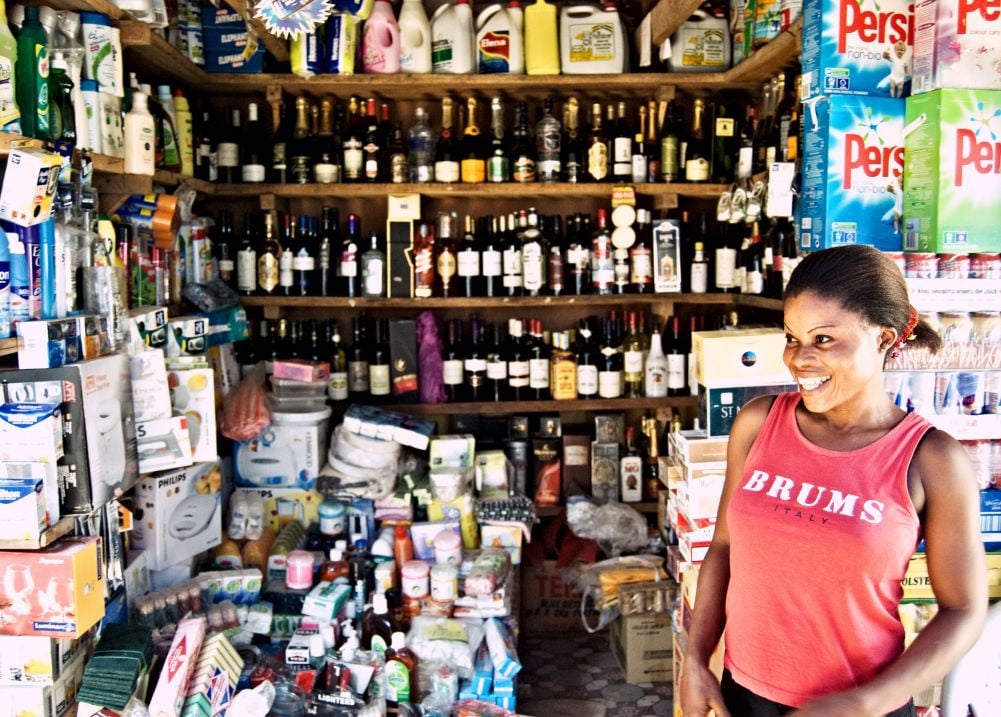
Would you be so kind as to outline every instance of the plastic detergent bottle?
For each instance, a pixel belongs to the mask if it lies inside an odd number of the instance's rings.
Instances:
[[[29,6],[25,8],[25,19],[17,40],[18,53],[16,85],[18,106],[25,109],[21,121],[22,132],[26,136],[46,140],[50,139],[48,81],[49,69],[48,42],[45,30],[39,19],[39,7]]]
[[[17,42],[9,28],[4,1],[0,0],[0,131],[16,133],[21,133],[20,116],[17,103],[15,77],[15,73],[17,58]]]
[[[731,46],[727,21],[725,17],[717,16],[702,10],[698,10],[682,24],[671,38],[672,53],[669,68],[672,72],[718,72],[727,70],[731,65]]]
[[[373,10],[365,22],[362,41],[362,57],[364,73],[392,74],[400,72],[400,30],[389,0],[376,0]]]
[[[477,35],[476,40],[478,69],[480,73],[487,74],[505,73],[510,74],[524,74],[524,57],[521,32],[518,21],[513,17],[509,9],[500,4],[493,4],[481,11],[476,20]]]
[[[608,0],[601,9],[590,5],[572,5],[561,8],[560,41],[562,72],[566,74],[596,74],[619,73],[624,72],[626,52],[621,21],[615,3]]]
[[[561,73],[557,24],[557,9],[555,5],[542,0],[537,0],[532,4],[526,7],[524,13],[524,44],[526,73],[530,75],[553,75]]]
[[[474,48],[475,40],[472,11],[468,0],[456,0],[455,4],[447,4],[440,6],[431,18],[432,55],[433,71],[437,73],[462,74],[474,73],[476,68]]]
[[[431,25],[424,8],[423,0],[404,0],[398,20],[400,39],[400,70],[405,73],[412,74],[430,73],[432,69],[432,54]]]

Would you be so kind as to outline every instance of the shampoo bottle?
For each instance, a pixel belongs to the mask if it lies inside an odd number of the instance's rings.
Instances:
[[[154,120],[147,108],[147,95],[141,92],[135,92],[132,99],[132,107],[125,117],[124,131],[125,137],[125,149],[124,168],[125,172],[130,174],[153,175],[155,171],[155,146],[156,142]]]
[[[431,25],[424,8],[422,0],[404,0],[400,13],[398,22],[400,37],[400,70],[405,73],[412,74],[430,73],[432,69],[432,52]]]
[[[181,163],[181,172],[186,176],[194,176],[193,116],[187,99],[180,88],[174,90],[174,104],[175,126],[177,134],[177,140]]]

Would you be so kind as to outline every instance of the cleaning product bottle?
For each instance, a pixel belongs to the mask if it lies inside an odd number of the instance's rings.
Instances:
[[[71,145],[75,145],[77,136],[76,129],[76,117],[73,105],[73,83],[68,74],[68,67],[63,53],[58,50],[54,52],[48,82],[48,90],[50,102],[50,124],[51,140],[56,141],[61,141]]]
[[[365,22],[362,41],[362,61],[364,73],[393,74],[400,72],[400,30],[389,0],[376,0],[372,13]]]
[[[30,320],[29,307],[31,288],[29,276],[27,257],[24,244],[20,240],[14,226],[4,222],[4,231],[8,241],[10,256],[10,306],[11,328],[12,333],[16,333],[17,325],[22,321]]]
[[[174,105],[175,127],[177,134],[177,141],[181,164],[181,172],[186,176],[194,176],[193,120],[193,116],[187,99],[179,87],[174,92]]]
[[[361,648],[384,654],[389,646],[394,627],[390,618],[386,596],[381,593],[373,595],[371,607],[363,613],[361,625]]]
[[[623,72],[626,53],[622,28],[617,9],[613,0],[606,0],[602,8],[586,5],[572,5],[563,7],[561,11],[560,34],[561,65],[563,74],[610,74]]]
[[[390,646],[385,655],[386,661],[385,666],[387,686],[386,698],[390,705],[411,701],[411,695],[415,693],[417,661],[416,654],[406,646],[405,633],[398,631],[392,633]]]
[[[432,57],[434,73],[459,74],[475,73],[475,35],[473,31],[473,19],[469,0],[455,0],[455,4],[447,3],[439,7],[431,19]]]
[[[536,0],[533,4],[526,7],[524,14],[524,40],[526,73],[530,75],[554,75],[560,73],[560,62],[557,23],[557,9],[555,5],[542,0]]]
[[[412,74],[430,73],[432,69],[432,54],[431,25],[424,8],[423,0],[404,0],[398,20],[400,36],[400,70],[405,73]]]
[[[173,114],[173,99],[168,85],[158,85],[157,94],[155,101],[151,96],[148,100],[148,109],[154,117],[156,130],[162,144],[162,159],[159,165],[168,170],[177,172],[181,171],[181,161],[177,139],[176,126]]]
[[[4,1],[0,0],[0,131],[15,133],[21,133],[20,113],[18,109],[15,77],[18,54],[18,44],[9,27],[6,12],[6,7]]]
[[[407,526],[403,524],[396,524],[394,531],[393,555],[396,566],[401,566],[413,559],[414,555],[413,544]]]
[[[29,5],[25,10],[25,18],[17,41],[18,53],[16,85],[18,106],[26,109],[21,119],[22,133],[26,136],[46,140],[50,138],[48,79],[49,71],[48,44],[45,30],[39,19],[39,7]]]
[[[493,4],[481,11],[476,20],[476,42],[478,69],[480,73],[487,74],[501,73],[524,74],[524,57],[521,32],[509,9],[500,4]]]
[[[147,95],[142,92],[134,92],[132,100],[132,107],[126,115],[124,124],[125,144],[124,172],[131,174],[153,175],[155,171],[155,148],[156,140],[154,119],[147,108]]]

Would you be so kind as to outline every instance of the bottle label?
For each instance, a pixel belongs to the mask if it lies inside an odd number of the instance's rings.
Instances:
[[[39,82],[37,92],[36,122],[39,134],[43,136],[48,136],[50,132],[49,113],[49,95],[48,90],[49,62],[48,51],[46,45],[36,44],[34,49]]]
[[[568,359],[561,359],[553,362],[550,380],[552,387],[552,395],[554,400],[571,400],[577,398],[577,374],[576,367],[573,361]]]
[[[508,382],[511,387],[529,387],[530,365],[529,361],[508,361]]]
[[[577,390],[579,395],[584,396],[595,396],[598,392],[598,385],[599,373],[597,367],[593,365],[578,365],[577,370]]]
[[[487,162],[487,178],[489,182],[497,183],[502,182],[507,182],[509,178],[509,163],[506,156],[491,156]]]
[[[736,257],[736,249],[723,247],[716,250],[716,284],[717,288],[731,288],[735,286]]]
[[[239,144],[232,142],[219,142],[217,146],[217,166],[234,168],[239,166]]]
[[[384,638],[381,635],[375,634],[371,636],[371,651],[384,655],[388,647],[388,646]]]
[[[516,159],[514,163],[514,171],[512,177],[515,182],[524,183],[530,183],[536,181],[536,164],[534,160],[529,157],[521,156]]]
[[[608,174],[608,157],[607,146],[602,142],[595,142],[588,148],[588,158],[587,173],[595,180],[602,180],[606,178]]]
[[[503,251],[503,285],[506,287],[522,287],[522,258],[521,251],[517,249],[511,249]]]
[[[750,179],[752,175],[753,159],[753,147],[741,147],[738,152],[737,179]]]
[[[632,284],[648,286],[652,283],[652,271],[653,271],[651,254],[648,248],[644,246],[638,246],[633,248],[630,254],[631,262],[631,271],[630,280]]]
[[[460,181],[460,164],[456,161],[439,161],[434,163],[434,175],[437,182],[454,183]]]
[[[235,262],[230,259],[220,259],[218,262],[218,269],[221,274],[231,274],[235,267]]]
[[[632,157],[632,140],[628,137],[615,137],[613,145],[613,162],[617,165],[629,165],[631,169]]]
[[[437,271],[443,285],[447,287],[450,285],[452,277],[456,274],[456,256],[451,250],[442,250],[438,257],[437,266]]]
[[[303,248],[293,257],[293,262],[292,267],[294,271],[314,271],[316,263],[314,257],[308,254],[307,249]]]
[[[348,376],[347,372],[335,372],[331,371],[328,382],[328,395],[331,400],[346,400],[348,397]]]
[[[494,277],[501,276],[503,272],[502,253],[493,249],[488,249],[481,252],[482,266],[482,275],[486,277]]]
[[[390,394],[391,383],[390,374],[390,366],[386,364],[370,365],[369,370],[370,392],[373,396],[386,396]]]
[[[302,184],[310,183],[310,158],[307,156],[298,156],[292,158],[291,169],[291,174],[295,183]]]
[[[329,162],[317,162],[313,167],[313,174],[315,182],[320,183],[335,183],[339,182],[339,178],[340,170],[339,166]]]
[[[458,385],[463,383],[463,375],[464,366],[462,360],[443,360],[443,383],[447,385]]]
[[[717,117],[715,121],[715,135],[718,137],[734,137],[735,121],[733,118],[725,117]]]
[[[369,366],[367,361],[351,361],[348,366],[348,373],[349,391],[356,393],[367,393],[369,390]]]
[[[357,180],[361,178],[364,160],[364,154],[361,142],[355,138],[351,138],[343,143],[343,163],[345,178],[349,180]]]
[[[357,277],[358,273],[357,262],[357,247],[354,243],[350,243],[341,253],[340,262],[340,276],[345,277]]]
[[[280,256],[279,261],[279,284],[284,287],[291,287],[294,283],[293,264],[294,256],[290,250],[284,250]]]
[[[257,261],[256,252],[252,250],[240,250],[237,255],[237,276],[238,290],[246,293],[253,292],[257,285]]]
[[[668,389],[668,367],[663,363],[658,362],[654,363],[648,362],[645,378],[645,392],[647,397],[663,397],[667,395]]]
[[[642,497],[642,488],[641,484],[642,470],[642,461],[639,456],[625,456],[620,461],[621,496],[623,501],[628,502],[638,502]]]
[[[265,182],[266,174],[266,170],[264,164],[244,164],[241,169],[241,176],[244,183],[261,183]]]
[[[667,354],[667,388],[671,390],[679,390],[684,388],[686,384],[686,377],[685,354]]]
[[[466,375],[466,380],[469,386],[473,388],[480,388],[483,384],[486,371],[486,359],[467,359],[464,363],[464,367]]]
[[[598,393],[601,398],[618,398],[622,396],[623,390],[623,375],[621,371],[599,371],[598,376]]]
[[[631,178],[633,182],[638,183],[648,181],[648,166],[646,156],[641,154],[633,154],[631,166]]]
[[[368,154],[368,148],[366,148],[366,153],[367,157],[364,163],[364,171],[366,179],[373,181],[377,180],[379,176],[379,165],[377,157]]]
[[[272,293],[278,285],[279,281],[279,263],[277,258],[271,253],[265,253],[258,258],[257,277],[257,281],[259,288],[268,293]]]
[[[691,265],[691,289],[692,293],[706,293],[708,288],[708,266],[706,262],[693,262]]]
[[[370,296],[382,296],[384,287],[384,262],[380,259],[370,259],[364,263],[363,278],[363,290],[365,295]]]
[[[386,672],[386,695],[387,701],[397,703],[410,701],[410,688],[411,676],[408,667],[400,661],[391,659],[387,661],[385,668]]]
[[[548,359],[536,359],[534,358],[529,360],[529,384],[530,388],[539,389],[544,389],[549,387],[550,379],[550,368]]]
[[[481,183],[485,181],[486,177],[486,163],[481,159],[474,159],[463,159],[461,163],[461,181],[468,183]]]
[[[457,274],[461,277],[474,277],[479,275],[480,259],[480,253],[474,250],[468,251],[459,251],[457,258]]]
[[[540,291],[543,285],[545,277],[541,245],[536,242],[527,242],[522,247],[522,269],[523,277],[522,282],[525,289],[529,291]]]
[[[685,176],[687,181],[707,181],[709,177],[709,163],[707,159],[701,157],[691,160],[687,160],[685,164]]]
[[[626,350],[624,353],[624,369],[627,381],[637,381],[642,377],[643,369],[643,352],[635,350]]]
[[[669,135],[662,138],[661,147],[661,170],[664,181],[676,181],[679,170],[679,149],[677,136]]]
[[[503,380],[507,379],[508,373],[508,368],[506,362],[495,357],[487,361],[485,370],[487,378],[493,380]]]

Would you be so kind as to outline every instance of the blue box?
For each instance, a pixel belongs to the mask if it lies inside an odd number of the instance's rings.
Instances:
[[[205,71],[212,73],[228,73],[247,74],[260,73],[263,68],[264,49],[262,45],[258,51],[248,60],[242,56],[242,51],[238,50],[220,53],[206,48],[205,53]]]
[[[202,42],[204,50],[213,52],[217,54],[229,54],[243,51],[250,39],[244,25],[225,25],[202,28]]]
[[[801,96],[804,100],[825,95],[838,94],[865,95],[903,98],[910,94],[914,31],[913,26],[913,0],[881,0],[878,4],[859,0],[804,0],[803,7]]]
[[[240,13],[224,4],[219,9],[207,3],[200,6],[201,23],[205,29],[216,27],[244,27],[244,20]]]
[[[1001,490],[994,489],[980,490],[980,517],[981,533],[986,550],[1001,550]]]
[[[905,100],[891,98],[833,95],[805,105],[803,120],[802,192],[800,206],[800,250],[811,251],[847,244],[866,244],[884,251],[900,251],[903,245],[903,208],[904,136]]]

